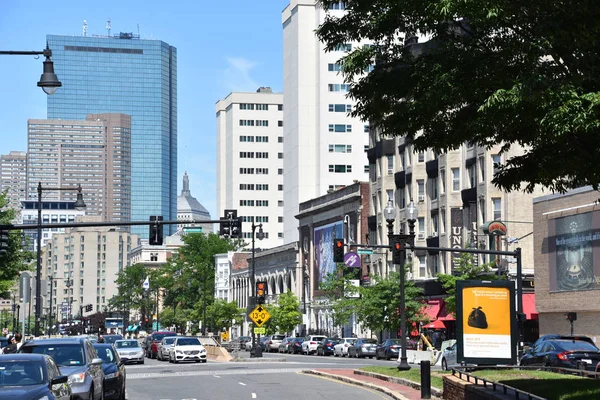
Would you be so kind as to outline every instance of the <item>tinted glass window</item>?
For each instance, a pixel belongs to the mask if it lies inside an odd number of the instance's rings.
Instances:
[[[110,347],[96,347],[96,350],[99,358],[100,358],[106,363],[115,363],[116,359],[115,354],[114,356],[113,352]]]
[[[125,341],[117,341],[114,345],[118,348],[133,348],[140,347],[138,342],[135,340],[127,340]]]
[[[575,340],[576,341],[570,341],[564,340],[566,341],[558,341],[557,344],[563,349],[567,351],[574,351],[578,350],[587,351],[598,351],[598,348],[587,342]]]
[[[173,343],[175,340],[175,338],[165,338],[164,341],[164,343],[169,345],[173,344]]]
[[[21,386],[38,385],[44,383],[44,372],[42,364],[36,361],[8,361],[0,360],[0,387],[9,386]]]
[[[272,338],[272,340],[282,340],[286,337],[283,335],[273,335]]]
[[[200,341],[196,338],[182,338],[177,341],[177,345],[180,346],[196,345],[200,345]]]
[[[46,354],[52,357],[58,366],[65,366],[84,365],[84,358],[81,345],[77,344],[56,344],[52,345],[46,344],[36,344],[38,345],[26,346],[22,346],[19,351],[23,353]]]

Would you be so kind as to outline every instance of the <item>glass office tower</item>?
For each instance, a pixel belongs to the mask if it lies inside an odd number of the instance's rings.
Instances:
[[[147,221],[151,215],[162,215],[165,220],[176,220],[177,214],[177,59],[176,48],[160,40],[147,40],[130,33],[122,33],[112,36],[71,36],[47,35],[48,44],[53,53],[54,68],[63,86],[47,99],[48,119],[85,119],[87,114],[112,113],[122,113],[131,115],[131,158],[132,162],[131,203],[131,215],[133,221]],[[148,226],[135,226],[130,230],[144,238],[148,237]],[[165,226],[165,235],[175,231],[176,225]]]

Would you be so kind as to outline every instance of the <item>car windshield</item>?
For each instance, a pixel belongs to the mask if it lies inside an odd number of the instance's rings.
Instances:
[[[115,342],[115,346],[118,348],[139,348],[140,346],[138,341],[136,340],[122,340],[124,341],[119,341]]]
[[[389,341],[389,344],[392,345],[396,345],[401,344],[401,340],[399,339],[393,339]]]
[[[111,347],[105,346],[94,346],[97,352],[98,356],[98,357],[102,359],[104,363],[108,363],[112,364],[116,363],[116,357]]]
[[[561,340],[557,341],[560,347],[567,351],[578,351],[578,350],[582,351],[597,352],[598,348],[589,343],[585,341],[577,340]]]
[[[164,344],[171,345],[172,345],[175,340],[175,338],[173,337],[171,338],[167,338],[163,339]]]
[[[283,335],[273,335],[271,340],[282,340],[286,337]]]
[[[362,342],[366,344],[377,344],[377,340],[373,339],[364,339]]]
[[[41,363],[37,361],[19,360],[0,360],[0,387],[11,386],[24,386],[39,385],[44,383],[44,372]]]
[[[119,335],[108,335],[104,336],[104,342],[110,344],[114,343],[118,340],[124,339],[123,338],[123,337]]]
[[[152,340],[155,341],[160,341],[165,337],[169,335],[167,334],[155,334],[152,336]]]
[[[85,365],[84,357],[81,345],[79,344],[44,344],[40,343],[38,344],[23,346],[22,345],[19,352],[23,353],[46,354],[51,356],[55,361],[58,366],[70,366]]]
[[[190,346],[199,345],[201,344],[199,340],[196,338],[182,338],[177,341],[177,346]]]

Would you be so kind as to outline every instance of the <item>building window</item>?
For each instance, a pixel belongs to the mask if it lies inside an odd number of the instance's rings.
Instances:
[[[328,71],[333,72],[338,72],[343,70],[342,65],[341,65],[337,63],[329,63],[328,66]]]
[[[364,173],[369,173],[370,169],[369,165],[364,165]]]
[[[352,105],[348,104],[329,104],[329,106],[328,108],[329,112],[351,112],[352,110]]]
[[[240,152],[239,155],[240,158],[254,158],[254,152]]]
[[[256,142],[263,143],[268,143],[269,140],[268,136],[256,136]]]
[[[431,260],[432,272],[434,276],[437,276],[439,273],[439,257],[435,255],[432,255],[430,256]]]
[[[283,127],[283,121],[282,120],[278,120],[278,127]]]
[[[390,175],[394,173],[394,156],[392,155],[388,155],[387,158],[387,174]]]
[[[336,51],[352,52],[352,44],[346,43],[342,44],[339,44],[335,46],[333,50]]]
[[[418,154],[418,162],[424,162],[425,158],[425,156],[424,151],[419,151]]]
[[[418,202],[424,202],[425,198],[425,187],[424,180],[417,180],[418,192]]]
[[[446,193],[445,170],[441,169],[443,170],[440,170],[440,178],[439,176],[440,182],[440,194]]]
[[[284,204],[283,200],[278,200],[278,205],[279,207],[283,207],[284,205]]]
[[[239,109],[242,110],[254,110],[254,104],[242,103],[239,104]]]
[[[256,174],[261,174],[268,175],[268,168],[256,168]]]
[[[474,164],[468,167],[467,166],[467,171],[469,180],[470,188],[472,188],[476,187],[477,181],[476,169],[476,165]]]
[[[439,232],[439,214],[437,213],[431,215],[431,223],[432,231],[431,236],[438,236]]]
[[[329,145],[328,146],[329,152],[346,153],[351,153],[351,145],[335,144],[331,144]]]
[[[430,195],[432,200],[437,200],[438,198],[438,178],[436,177],[428,180],[428,183],[430,187]]]
[[[268,104],[256,104],[256,110],[261,110],[268,111]]]
[[[283,153],[279,152],[281,153],[278,153],[278,159],[283,159]]]
[[[256,120],[256,126],[259,126],[268,127],[268,120]]]
[[[424,217],[418,217],[418,232],[420,237],[423,238],[425,233],[425,221]]]
[[[254,174],[254,168],[240,168],[240,174]]]
[[[337,1],[339,2],[330,3],[328,7],[329,10],[345,10],[345,2],[343,1]]]
[[[278,187],[278,191],[283,191],[283,184],[279,184]]]
[[[502,217],[501,208],[501,198],[492,198],[493,210],[493,219],[497,221],[500,221]]]
[[[283,105],[282,104],[278,104],[278,111],[283,111]]]
[[[283,218],[285,217],[279,216],[278,218],[278,222],[281,223],[283,223]]]
[[[254,126],[254,120],[239,120],[239,125],[242,126]]]
[[[365,124],[364,127],[364,133],[369,133],[370,131],[370,126],[367,124]]]
[[[501,156],[498,154],[492,154],[491,156],[493,167],[493,173],[494,175],[498,172],[501,161]]]
[[[348,173],[352,172],[352,166],[350,165],[329,165],[329,172],[340,173]]]
[[[426,256],[420,256],[418,257],[419,263],[419,277],[421,278],[425,278],[427,277],[426,266]]]
[[[460,189],[460,169],[458,168],[453,168],[451,169],[453,182],[452,185],[453,185],[452,188],[453,191],[459,191]]]
[[[278,170],[278,175],[283,175],[283,169],[281,168],[279,169]]]
[[[336,124],[329,124],[329,132],[338,132],[343,133],[352,132],[352,126],[350,125]]]
[[[485,170],[485,161],[484,157],[479,157],[478,160],[479,167],[480,173],[481,181],[484,182],[486,181]]]
[[[331,92],[347,92],[350,90],[351,86],[350,84],[328,84],[328,91]]]
[[[283,138],[284,137],[280,136],[278,138],[278,143],[283,143]]]

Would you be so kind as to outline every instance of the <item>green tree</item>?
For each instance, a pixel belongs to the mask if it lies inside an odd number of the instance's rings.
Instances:
[[[277,304],[269,310],[271,314],[271,322],[276,328],[278,333],[288,333],[294,330],[298,325],[302,323],[302,314],[300,311],[300,301],[289,289],[287,292],[279,295],[277,300]]]
[[[447,310],[455,316],[456,308],[456,282],[459,280],[496,280],[501,278],[491,270],[493,263],[474,264],[474,255],[465,253],[456,259],[456,263],[454,266],[454,274],[450,275],[444,274],[438,274],[438,279],[448,294],[445,300]]]
[[[327,273],[319,285],[319,289],[324,292],[330,307],[334,313],[336,324],[342,326],[348,322],[353,315],[359,292],[359,288],[351,283],[352,280],[360,279],[356,272],[360,272],[359,269],[348,268],[342,263],[337,263],[335,272]]]
[[[400,327],[400,297],[401,293],[400,282],[400,272],[393,271],[386,277],[374,277],[375,284],[370,286],[360,288],[361,299],[355,303],[355,311],[357,319],[365,327],[374,331],[381,331],[398,332]],[[407,322],[407,330],[410,330],[413,322],[417,323],[423,319],[422,311],[423,305],[419,299],[422,293],[420,288],[415,287],[414,282],[406,279],[404,288]],[[405,274],[409,267],[408,263],[404,268]]]
[[[558,191],[586,185],[599,189],[600,178],[596,152],[600,145],[600,8],[595,0],[573,2],[535,0],[524,2],[493,0],[449,0],[429,2],[418,0],[353,0],[346,3],[346,14],[329,14],[316,33],[329,52],[344,44],[360,41],[369,42],[372,46],[356,46],[340,60],[345,81],[352,84],[349,96],[357,101],[351,114],[371,123],[384,135],[408,137],[417,150],[431,148],[438,154],[457,148],[467,141],[487,148],[498,145],[504,153],[514,144],[524,146],[524,153],[505,160],[494,175],[493,183],[505,190],[533,190],[537,184]],[[414,35],[426,35],[430,40],[423,45],[404,46],[403,42]],[[338,0],[320,0],[326,8]]]
[[[118,294],[109,299],[108,304],[109,309],[120,312],[128,312],[129,310],[140,311],[146,311],[149,303],[151,304],[152,300],[148,301],[147,297],[149,293],[143,289],[142,285],[147,276],[149,276],[149,272],[143,264],[135,264],[122,269],[118,274],[115,282],[118,288]],[[154,279],[150,278],[150,284],[153,285]]]
[[[210,326],[215,330],[226,330],[232,327],[234,319],[238,324],[244,318],[245,310],[237,307],[236,302],[228,302],[222,299],[216,299],[211,305],[207,306],[207,321],[203,321],[203,325]],[[203,304],[196,304],[194,311],[197,320],[203,320]]]
[[[22,243],[25,238],[22,231],[12,230],[9,233],[9,246],[6,254],[0,257],[0,297],[9,298],[11,289],[17,284],[17,280],[21,272],[28,270],[33,270],[35,266],[33,261],[35,257],[33,253],[26,250]],[[7,192],[0,193],[0,224],[10,225],[16,216],[16,211],[8,207],[8,203]]]

